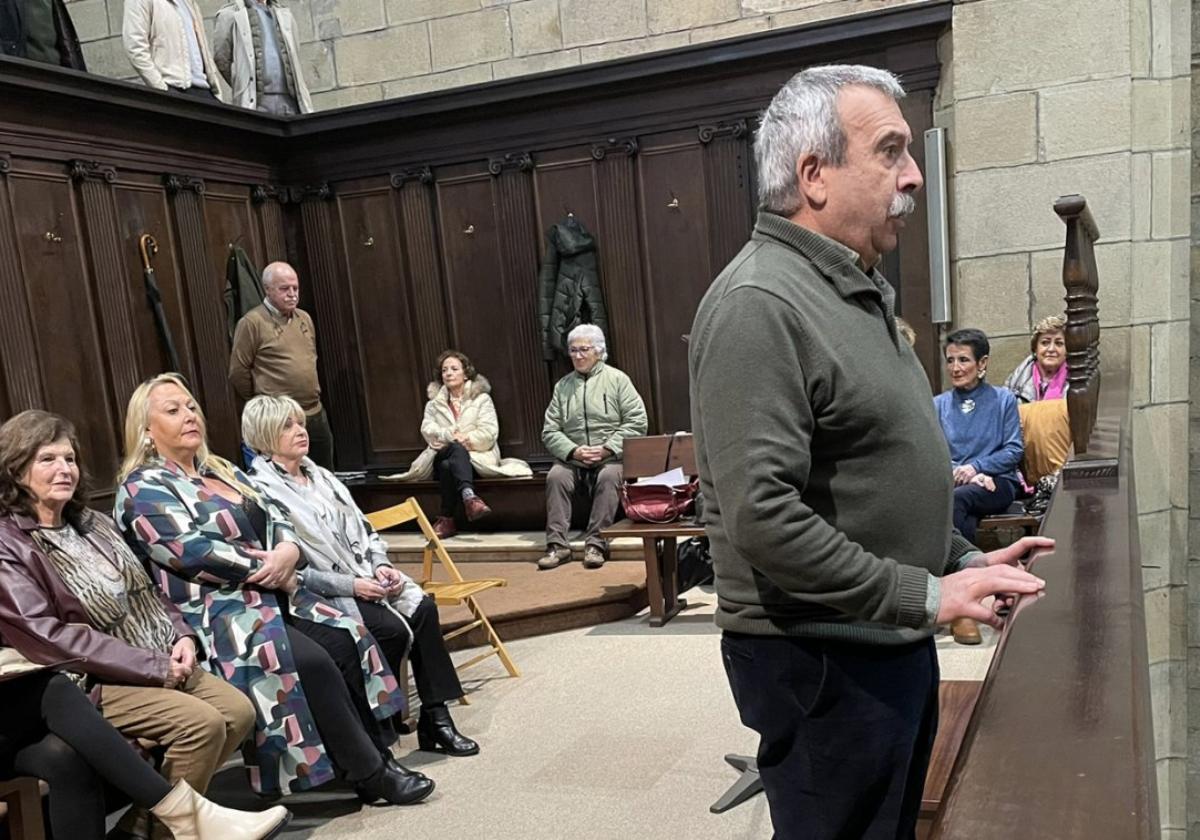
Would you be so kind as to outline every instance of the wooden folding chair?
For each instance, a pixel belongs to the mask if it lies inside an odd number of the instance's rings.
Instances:
[[[458,665],[460,671],[495,654],[501,661],[511,677],[520,677],[520,672],[475,597],[487,589],[506,586],[508,582],[502,578],[465,579],[449,555],[415,498],[409,498],[406,502],[366,515],[372,526],[379,531],[415,520],[428,542],[423,551],[422,588],[433,597],[439,606],[454,606],[465,604],[473,616],[472,621],[445,634],[447,641],[483,626],[491,649]],[[450,580],[436,582],[433,578],[433,561],[435,556],[444,568]]]
[[[17,777],[0,781],[0,805],[6,806],[0,814],[6,818],[8,834],[13,840],[44,840],[45,835],[42,811],[42,793],[38,780],[30,777]]]

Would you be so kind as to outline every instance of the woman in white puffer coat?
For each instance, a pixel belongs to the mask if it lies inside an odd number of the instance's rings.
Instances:
[[[474,477],[527,477],[533,474],[527,462],[513,458],[501,458],[498,444],[499,424],[488,381],[478,374],[466,354],[456,350],[446,350],[437,359],[436,370],[441,382],[430,382],[421,430],[428,446],[399,480],[425,480],[435,475],[440,480],[442,503],[434,528],[439,537],[446,538],[457,533],[454,516],[459,499],[463,503],[467,520],[474,521],[490,513],[490,508],[474,491]]]

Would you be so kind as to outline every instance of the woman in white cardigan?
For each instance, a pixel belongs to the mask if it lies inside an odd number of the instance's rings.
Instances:
[[[474,476],[495,477],[528,477],[533,473],[528,464],[518,459],[501,459],[498,443],[499,425],[488,381],[478,374],[466,354],[456,350],[446,350],[437,359],[436,370],[441,382],[430,382],[421,433],[429,445],[399,479],[404,480],[424,480],[436,475],[441,485],[441,509],[433,527],[440,538],[447,538],[457,533],[453,514],[461,498],[468,521],[475,521],[490,513],[490,508],[474,491]]]

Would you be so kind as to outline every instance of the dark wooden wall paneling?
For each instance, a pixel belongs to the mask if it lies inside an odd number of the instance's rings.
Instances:
[[[784,80],[804,64],[834,59],[878,64],[900,72],[911,92],[903,107],[916,137],[931,123],[932,92],[937,81],[936,38],[949,18],[949,3],[840,21],[802,32],[770,34],[596,67],[283,122],[228,108],[183,102],[130,87],[0,60],[0,91],[7,108],[0,130],[0,300],[6,322],[0,341],[0,412],[38,405],[57,408],[77,420],[102,475],[116,463],[121,413],[132,385],[166,365],[142,287],[137,238],[151,232],[161,245],[154,265],[183,368],[207,411],[214,449],[235,455],[239,407],[228,387],[224,268],[230,242],[240,243],[256,264],[287,257],[301,272],[305,305],[316,318],[321,375],[342,467],[398,468],[420,451],[419,421],[434,358],[449,345],[465,350],[493,382],[506,453],[541,462],[540,420],[554,380],[570,368],[565,360],[544,361],[536,318],[538,269],[547,228],[571,212],[597,236],[601,281],[610,313],[610,360],[629,374],[647,402],[654,430],[688,427],[686,344],[695,303],[749,234],[754,189],[750,148],[755,115]],[[926,319],[924,219],[913,218],[892,261],[904,313],[921,332]],[[936,372],[936,337],[930,327],[922,337],[922,358]],[[92,102],[86,127],[78,117],[82,101]]]

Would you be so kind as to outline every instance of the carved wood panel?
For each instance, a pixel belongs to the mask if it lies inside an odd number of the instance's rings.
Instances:
[[[207,418],[209,443],[214,451],[230,459],[237,460],[240,443],[238,415],[232,391],[228,384],[227,369],[229,351],[224,303],[222,298],[223,280],[214,268],[203,198],[205,187],[203,180],[171,174],[164,179],[170,202],[189,304],[198,378],[191,383],[197,391]]]
[[[484,171],[464,169],[461,173],[451,173],[437,180],[438,209],[451,343],[471,357],[478,371],[494,385],[492,395],[500,420],[500,445],[504,454],[522,458],[540,450],[540,419],[535,428],[529,424],[525,403],[532,404],[537,398],[519,393],[517,371],[520,353],[530,351],[514,338],[514,309],[509,296],[515,293],[516,278],[505,277],[505,263],[499,239],[501,232],[497,216],[497,185],[493,176]],[[529,298],[535,294],[536,277],[526,279]]]
[[[139,374],[143,379],[169,369],[169,358],[159,337],[150,302],[147,297],[139,245],[140,237],[145,234],[153,235],[160,249],[152,262],[165,313],[184,374],[193,383],[198,382],[191,328],[191,314],[188,308],[180,270],[178,244],[171,224],[166,195],[161,185],[138,179],[118,182],[113,189],[119,221],[120,247],[131,320],[136,343]]]
[[[89,289],[79,214],[72,185],[63,169],[60,174],[32,171],[12,172],[8,179],[12,205],[22,211],[14,215],[17,246],[32,318],[32,345],[44,388],[44,400],[38,407],[61,413],[77,425],[85,463],[100,485],[107,484],[115,472],[119,437],[116,410],[104,364],[104,351],[99,333],[99,315]]]
[[[411,460],[426,447],[419,430],[423,412],[427,371],[417,363],[416,338],[422,327],[414,318],[405,277],[397,270],[401,263],[400,229],[390,183],[375,184],[352,191],[339,185],[337,201],[345,258],[349,305],[357,350],[354,368],[363,382],[363,418],[367,436],[364,449],[368,464],[391,464]]]
[[[119,419],[123,422],[125,402],[141,379],[126,283],[119,244],[118,217],[112,186],[117,177],[116,168],[77,159],[70,164],[70,178],[78,184],[90,267],[102,323],[103,340]]]
[[[0,309],[4,314],[4,328],[0,330],[0,367],[3,371],[5,396],[4,415],[43,405],[44,397],[39,367],[36,362],[32,317],[28,302],[16,237],[15,222],[16,210],[12,203],[8,176],[11,170],[11,158],[0,154]]]
[[[704,151],[694,129],[642,138],[642,148],[637,160],[639,199],[645,266],[647,314],[650,330],[651,364],[659,432],[691,428],[687,366],[687,346],[682,336],[689,333],[697,305],[715,275],[709,253],[711,240]]]
[[[414,361],[420,371],[431,374],[438,355],[449,346],[449,332],[434,205],[433,174],[427,167],[411,173],[392,173],[391,184],[397,190],[404,272],[412,294],[414,319],[420,326],[416,336],[417,356]]]

